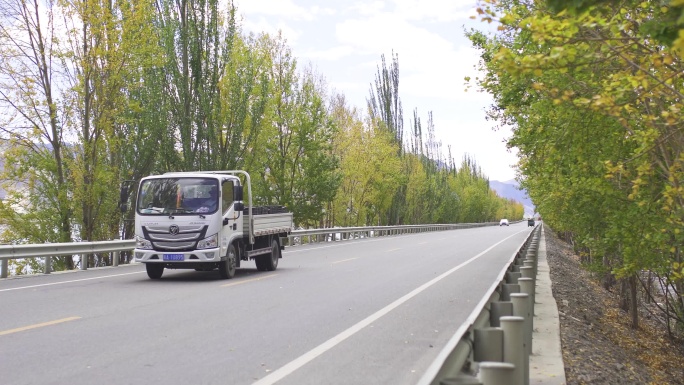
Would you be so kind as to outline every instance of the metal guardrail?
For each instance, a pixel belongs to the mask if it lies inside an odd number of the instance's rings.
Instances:
[[[52,271],[51,264],[51,257],[67,255],[81,255],[81,270],[87,270],[87,258],[85,258],[88,254],[103,253],[114,253],[113,265],[118,267],[119,261],[119,256],[121,251],[132,251],[135,246],[135,240],[114,240],[112,241],[80,242],[64,243],[27,244],[21,245],[4,245],[0,246],[0,278],[7,278],[8,274],[8,260],[13,259],[45,257],[44,269],[43,273],[48,274]]]
[[[19,245],[0,245],[0,278],[8,278],[8,259],[37,258],[42,257],[46,258],[43,273],[47,274],[51,272],[51,258],[56,256],[73,255],[79,255],[81,259],[80,268],[85,271],[88,267],[86,256],[90,254],[105,253],[113,253],[113,266],[118,266],[120,252],[131,251],[135,248],[135,240],[115,240],[107,241],[60,243],[31,244]],[[449,230],[498,225],[492,221],[484,223],[458,224],[442,224],[390,226],[352,227],[297,230],[291,232],[287,239],[290,246],[308,243],[337,241],[371,237]]]
[[[535,282],[537,270],[537,254],[542,225],[537,225],[512,258],[509,264],[500,273],[497,279],[471,314],[451,338],[416,385],[529,385],[529,357],[532,351],[532,339],[534,307]]]
[[[492,226],[498,224],[493,222],[488,222],[484,223],[452,224],[407,225],[401,226],[379,226],[359,227],[331,228],[300,230],[292,231],[288,238],[289,245],[294,245],[302,243],[306,239],[309,243],[334,241],[392,235],[451,230],[477,227]]]

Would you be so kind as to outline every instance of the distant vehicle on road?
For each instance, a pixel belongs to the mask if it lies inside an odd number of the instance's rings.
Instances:
[[[529,218],[527,224],[528,222],[528,227],[533,226],[535,226],[535,223],[534,218]]]
[[[507,218],[506,220],[505,218],[500,220],[500,224],[499,225],[501,226],[506,225],[504,226],[509,226],[509,222]]]

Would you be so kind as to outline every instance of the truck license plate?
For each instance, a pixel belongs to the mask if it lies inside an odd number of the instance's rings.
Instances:
[[[182,254],[163,254],[163,260],[166,261],[183,261],[184,259],[184,255]]]

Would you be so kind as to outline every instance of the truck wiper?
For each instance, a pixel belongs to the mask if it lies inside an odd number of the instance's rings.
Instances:
[[[174,208],[176,209],[172,209],[168,210],[170,211],[169,217],[170,219],[174,219],[173,214],[174,214],[183,213],[181,214],[192,213],[196,214],[201,218],[206,220],[206,216],[201,213],[199,213],[192,209],[180,208]]]

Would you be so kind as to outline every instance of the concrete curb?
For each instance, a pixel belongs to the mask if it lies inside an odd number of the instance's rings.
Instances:
[[[530,370],[530,385],[566,385],[566,379],[561,347],[559,315],[557,305],[552,293],[552,285],[547,257],[544,229],[542,228],[537,258],[538,270],[536,281],[535,295],[533,340],[529,366]]]

